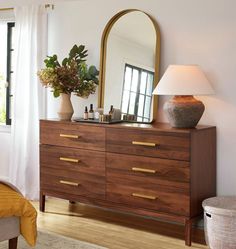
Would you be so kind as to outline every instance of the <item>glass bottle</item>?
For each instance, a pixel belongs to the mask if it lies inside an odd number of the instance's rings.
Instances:
[[[93,120],[94,119],[94,115],[93,104],[90,104],[90,109],[88,113],[88,119]]]
[[[85,107],[84,116],[84,120],[88,120],[88,109],[86,105]]]

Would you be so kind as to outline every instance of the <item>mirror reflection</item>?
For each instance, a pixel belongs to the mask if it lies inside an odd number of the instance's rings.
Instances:
[[[140,11],[132,11],[120,17],[114,24],[111,29],[107,38],[106,56],[105,69],[106,67],[104,87],[104,112],[108,113],[112,104],[115,109],[120,109],[124,120],[143,122],[151,122],[153,118],[153,99],[152,92],[154,88],[154,80],[156,56],[156,30],[152,21],[147,14]]]

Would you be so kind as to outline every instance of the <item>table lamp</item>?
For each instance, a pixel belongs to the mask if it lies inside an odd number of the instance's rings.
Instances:
[[[204,104],[200,101],[194,98],[193,95],[207,95],[214,94],[214,91],[211,86],[205,75],[202,71],[199,66],[195,65],[170,65],[157,85],[153,92],[154,95],[171,95],[175,96],[164,104],[164,111],[172,127],[183,128],[192,128],[196,126],[202,116],[205,109]]]

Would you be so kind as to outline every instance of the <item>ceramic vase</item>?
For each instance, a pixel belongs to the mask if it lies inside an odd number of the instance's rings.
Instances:
[[[71,120],[72,116],[74,112],[73,107],[71,101],[71,94],[61,93],[60,96],[60,104],[58,114],[60,120],[67,120],[67,121]]]

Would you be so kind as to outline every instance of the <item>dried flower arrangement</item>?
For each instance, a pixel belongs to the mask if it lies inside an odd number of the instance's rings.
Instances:
[[[89,67],[86,63],[87,51],[84,45],[79,45],[81,46],[74,45],[69,53],[69,57],[64,59],[60,65],[57,55],[49,56],[48,55],[44,62],[47,67],[43,69],[38,72],[39,79],[45,87],[51,87],[53,90],[54,97],[58,97],[62,93],[70,94],[72,92],[76,95],[80,97],[87,98],[90,94],[94,94],[99,81],[98,80],[99,71],[93,65]]]

